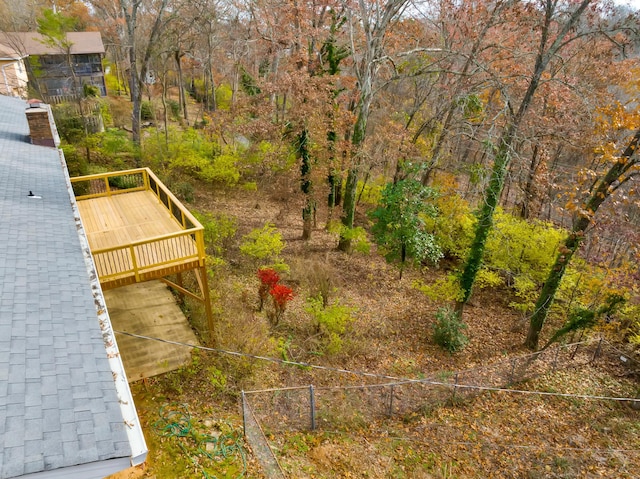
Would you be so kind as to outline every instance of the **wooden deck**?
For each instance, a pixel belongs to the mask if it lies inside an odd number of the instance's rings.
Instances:
[[[93,195],[85,199],[79,197],[77,203],[103,289],[105,290],[137,282],[141,282],[196,268],[204,264],[204,252],[198,248],[198,235],[202,235],[201,226],[187,229],[185,224],[178,222],[175,215],[160,199],[157,192],[147,189],[123,193],[119,192],[102,196]],[[180,218],[185,222],[185,217],[183,213]],[[175,207],[175,202],[168,207]]]
[[[147,239],[182,231],[183,227],[171,216],[153,193],[147,190],[111,196],[82,200],[77,203],[92,251],[126,245]]]
[[[148,167],[128,170],[70,178],[102,289],[107,290],[161,278],[176,291],[202,302],[207,316],[209,331],[213,331],[213,317],[211,308],[205,259],[204,228]],[[181,273],[193,269],[197,280],[200,295],[183,287]],[[177,275],[175,280],[168,279],[172,275]]]

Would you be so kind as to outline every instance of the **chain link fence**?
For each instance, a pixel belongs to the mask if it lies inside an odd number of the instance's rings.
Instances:
[[[286,478],[264,434],[271,435],[285,432],[365,426],[373,419],[399,417],[425,410],[453,400],[461,400],[491,389],[500,389],[559,370],[580,367],[592,362],[602,354],[605,347],[609,356],[613,350],[601,339],[558,346],[527,355],[506,359],[490,365],[454,372],[441,372],[425,379],[407,380],[368,385],[321,387],[311,386],[242,392],[242,398],[246,438],[263,467],[268,478]]]

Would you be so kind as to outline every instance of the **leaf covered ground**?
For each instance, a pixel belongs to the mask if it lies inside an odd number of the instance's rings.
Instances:
[[[522,347],[525,331],[521,316],[508,309],[509,291],[481,291],[476,295],[464,316],[470,341],[464,351],[451,355],[431,342],[432,324],[438,307],[413,286],[414,280],[433,281],[444,273],[436,268],[406,271],[401,281],[396,268],[374,253],[347,255],[336,250],[337,237],[325,230],[326,211],[320,208],[311,240],[301,241],[301,204],[297,201],[295,181],[282,180],[282,184],[260,185],[259,191],[197,189],[192,208],[233,219],[238,231],[225,245],[224,266],[219,266],[212,280],[217,328],[214,346],[227,350],[398,377],[419,378],[442,371],[454,371],[477,367],[527,352]],[[440,406],[417,407],[414,412],[389,419],[360,415],[360,420],[316,431],[268,434],[282,466],[290,477],[427,478],[510,478],[636,477],[640,466],[640,425],[638,412],[620,402],[489,392],[459,401],[446,401]],[[203,351],[181,370],[133,384],[134,395],[151,451],[146,466],[136,471],[137,477],[263,477],[255,456],[241,438],[240,391],[274,387],[355,385],[364,380],[354,375],[318,371]],[[291,270],[283,275],[283,282],[293,288],[296,294],[279,324],[271,324],[265,311],[257,312],[257,263],[242,256],[238,249],[242,236],[269,223],[276,225],[286,243],[282,258]],[[517,385],[521,389],[603,396],[633,396],[637,384],[624,371],[603,362],[581,368],[566,370]],[[305,300],[320,288],[329,291],[329,299],[357,309],[339,351],[327,354],[318,331],[305,310]],[[190,438],[159,435],[157,425],[164,409],[182,405],[190,412],[195,436]],[[228,442],[242,444],[247,454],[207,457],[198,443],[204,435],[228,433]]]

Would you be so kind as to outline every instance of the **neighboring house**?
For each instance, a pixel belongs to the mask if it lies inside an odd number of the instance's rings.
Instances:
[[[20,53],[11,47],[7,45],[0,43],[0,94],[5,95],[26,98],[27,94],[28,79],[26,67],[24,63],[24,59],[26,55]]]
[[[0,43],[8,45],[24,56],[29,56],[30,68],[29,74],[31,82],[38,85],[41,94],[46,101],[55,102],[66,97],[74,97],[79,93],[85,84],[97,87],[102,97],[107,95],[102,64],[102,58],[105,52],[104,46],[99,32],[69,32],[66,36],[66,44],[70,46],[69,51],[74,72],[77,78],[77,89],[74,81],[65,49],[48,44],[44,36],[36,32],[0,32]]]
[[[119,353],[97,274],[64,161],[48,106],[0,95],[0,217],[3,226],[0,230],[0,479],[19,477],[32,478],[98,479],[145,461],[147,448]]]

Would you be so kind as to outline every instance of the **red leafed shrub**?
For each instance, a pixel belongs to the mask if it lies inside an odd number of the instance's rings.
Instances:
[[[280,279],[279,274],[275,270],[268,268],[260,268],[257,273],[258,277],[260,280],[262,285],[267,285],[270,289],[277,284]]]
[[[277,323],[284,313],[286,308],[286,304],[294,298],[294,293],[292,289],[284,285],[276,284],[270,289],[269,293],[272,297],[275,311],[275,319]]]
[[[264,301],[267,297],[271,289],[277,284],[280,279],[279,274],[275,270],[268,268],[262,268],[257,271],[257,275],[261,283],[258,291],[259,295],[259,310],[261,311],[263,307]]]

